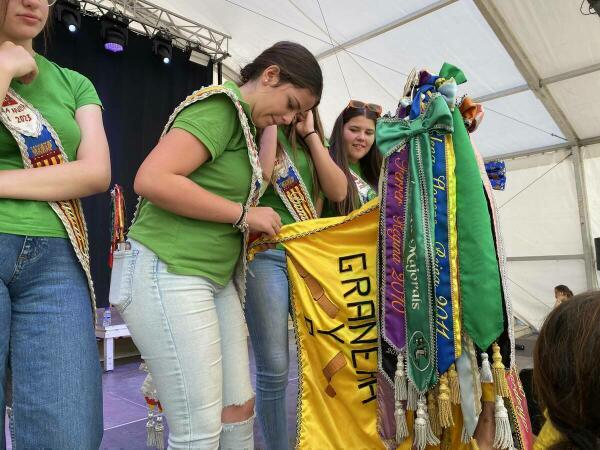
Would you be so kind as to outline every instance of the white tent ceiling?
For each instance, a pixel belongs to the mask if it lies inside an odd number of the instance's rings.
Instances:
[[[600,235],[600,144],[600,118],[600,17],[581,15],[580,6],[587,12],[587,1],[575,0],[401,0],[154,0],[155,4],[230,35],[229,54],[225,62],[232,74],[264,49],[280,39],[301,42],[318,57],[324,72],[324,93],[320,109],[327,129],[350,98],[379,103],[387,110],[394,110],[409,72],[415,67],[437,72],[445,61],[463,69],[469,81],[458,89],[484,103],[486,118],[474,137],[484,157],[536,155],[529,158],[509,161],[508,188],[497,196],[509,260],[509,274],[516,312],[537,326],[551,304],[552,286],[559,283],[570,284],[577,290],[595,287],[598,282],[593,264],[591,237]]]

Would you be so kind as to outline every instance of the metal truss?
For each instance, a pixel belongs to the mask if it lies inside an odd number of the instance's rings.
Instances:
[[[83,12],[92,15],[101,15],[110,12],[120,15],[130,21],[130,29],[134,31],[151,37],[160,31],[172,37],[174,46],[184,49],[190,48],[209,55],[215,61],[221,61],[228,56],[228,46],[231,36],[167,10],[145,0],[82,0],[80,4]]]

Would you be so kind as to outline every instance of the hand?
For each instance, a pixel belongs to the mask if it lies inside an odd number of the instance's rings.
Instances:
[[[270,237],[275,236],[279,231],[282,225],[279,215],[270,207],[252,207],[248,209],[247,222],[251,233],[256,233],[256,232],[264,234]]]
[[[37,65],[32,55],[23,47],[15,44],[9,41],[6,41],[0,45],[0,70],[5,71],[13,79],[17,79],[26,84],[31,83],[38,74],[38,70]]]
[[[313,112],[310,110],[304,113],[299,113],[297,116],[296,126],[296,130],[301,138],[315,129]]]

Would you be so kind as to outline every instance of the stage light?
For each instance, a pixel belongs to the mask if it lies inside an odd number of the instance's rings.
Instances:
[[[104,48],[107,50],[115,53],[123,51],[128,39],[128,29],[129,21],[125,18],[111,12],[112,13],[107,13],[101,17],[101,36],[104,43]]]
[[[170,37],[164,33],[158,32],[154,37],[152,41],[153,49],[153,53],[159,57],[165,64],[169,64],[171,62],[172,54],[172,41]]]
[[[81,27],[81,14],[79,1],[73,0],[58,0],[55,6],[54,14],[57,21],[64,24],[70,32],[74,33]]]

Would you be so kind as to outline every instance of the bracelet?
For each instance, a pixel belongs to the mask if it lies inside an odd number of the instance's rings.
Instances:
[[[243,233],[248,230],[247,216],[249,208],[244,204],[240,204],[242,211],[239,218],[238,219],[233,225],[233,227],[238,229]]]
[[[309,136],[314,133],[315,134],[317,134],[317,132],[318,131],[315,130],[311,131],[305,135],[300,137],[304,140]]]

